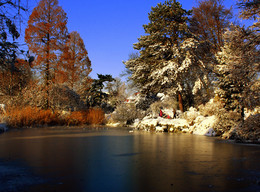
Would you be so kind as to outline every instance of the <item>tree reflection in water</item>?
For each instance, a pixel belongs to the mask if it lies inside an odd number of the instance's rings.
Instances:
[[[40,184],[28,186],[27,191],[122,191],[127,192],[134,191],[139,192],[148,191],[150,192],[167,191],[259,191],[260,187],[257,182],[260,180],[260,167],[259,163],[260,155],[260,146],[248,145],[240,145],[214,138],[184,134],[155,133],[139,132],[130,133],[124,129],[103,129],[99,130],[93,129],[31,129],[22,131],[11,131],[0,136],[0,159],[15,161],[22,161],[32,169],[33,173],[44,178],[47,182]]]

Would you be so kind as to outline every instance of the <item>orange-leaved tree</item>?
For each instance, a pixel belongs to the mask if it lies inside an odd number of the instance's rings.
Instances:
[[[69,34],[69,35],[63,52],[60,59],[60,70],[57,70],[60,72],[59,77],[60,82],[64,82],[72,89],[76,89],[75,85],[79,87],[76,88],[79,88],[81,82],[83,82],[83,79],[87,78],[89,74],[91,71],[91,62],[88,56],[88,53],[86,49],[83,41],[78,32],[74,31]]]
[[[190,30],[195,34],[202,40],[206,41],[211,42],[211,51],[215,52],[220,51],[224,43],[223,36],[224,33],[226,29],[229,25],[230,24],[230,20],[232,17],[232,8],[229,8],[229,9],[225,7],[222,0],[198,0],[198,7],[193,7],[193,13],[190,24]]]
[[[67,16],[62,7],[58,5],[58,0],[41,0],[38,5],[38,6],[34,8],[32,13],[29,18],[28,25],[25,32],[25,41],[28,45],[29,49],[35,56],[35,60],[33,65],[37,70],[41,71],[41,74],[44,79],[45,87],[46,90],[45,105],[46,108],[50,108],[49,88],[50,84],[55,82],[55,76],[57,73],[57,67],[58,63],[57,60],[64,46],[65,42],[67,38]]]

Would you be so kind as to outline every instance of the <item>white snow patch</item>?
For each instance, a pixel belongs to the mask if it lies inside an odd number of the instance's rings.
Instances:
[[[118,122],[116,123],[109,123],[105,125],[111,127],[116,127],[120,126],[120,123]]]
[[[202,116],[198,116],[195,120],[195,124],[189,129],[194,133],[192,134],[198,135],[213,136],[217,135],[216,134],[213,128],[217,120],[217,117],[213,115],[213,116],[206,117]]]
[[[175,127],[176,128],[187,127],[189,126],[187,121],[184,119],[172,119],[158,118],[158,124],[163,125],[171,125]]]
[[[163,132],[164,131],[164,127],[158,126],[156,126],[155,129],[157,132]]]

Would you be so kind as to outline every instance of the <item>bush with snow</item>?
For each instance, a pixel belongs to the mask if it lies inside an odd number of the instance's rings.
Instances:
[[[204,105],[200,105],[199,107],[199,111],[201,115],[206,117],[215,115],[217,118],[216,122],[213,128],[214,128],[218,135],[222,135],[223,133],[227,132],[232,128],[236,126],[241,120],[241,114],[235,111],[228,111],[224,108],[224,104],[220,101],[217,99],[211,99],[209,102]]]
[[[153,118],[154,117],[157,117],[160,111],[160,109],[163,109],[163,112],[167,115],[171,116],[172,118],[173,114],[173,109],[177,109],[177,103],[176,99],[171,98],[169,97],[165,97],[164,95],[163,99],[155,102],[150,105],[150,109],[152,113]]]
[[[190,107],[188,111],[184,112],[182,116],[185,120],[186,119],[189,124],[189,125],[193,125],[195,120],[200,114],[200,112],[198,112],[196,108]]]
[[[215,136],[216,134],[215,130],[214,129],[215,125],[217,122],[217,117],[213,115],[213,116],[206,117],[202,116],[198,116],[195,120],[195,124],[194,125],[190,127],[190,131],[194,134],[199,135],[211,136]]]
[[[127,104],[123,103],[119,105],[118,105],[116,109],[112,114],[111,121],[115,122],[119,122],[125,124],[129,124],[133,123],[135,119],[142,118],[143,118],[143,114],[139,109],[138,111],[134,103]]]
[[[260,114],[255,114],[257,115],[251,115],[242,123],[238,126],[236,130],[237,138],[244,140],[249,140],[253,141],[260,142]]]
[[[210,116],[215,115],[220,112],[224,112],[221,110],[224,109],[224,104],[218,100],[211,99],[209,102],[204,105],[203,104],[198,107],[199,109],[200,114],[203,116]]]

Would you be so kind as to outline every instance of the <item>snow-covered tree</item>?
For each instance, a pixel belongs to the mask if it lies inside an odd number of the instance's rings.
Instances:
[[[127,97],[126,90],[126,86],[124,82],[122,82],[120,78],[115,78],[114,81],[107,82],[105,87],[105,91],[106,89],[109,95],[108,98],[108,104],[113,107],[115,107],[119,104],[123,103]]]
[[[159,3],[156,7],[152,7],[152,10],[149,15],[150,24],[144,25],[144,30],[147,35],[141,36],[138,43],[134,44],[134,48],[139,51],[140,55],[138,58],[134,58],[124,62],[126,68],[132,72],[131,78],[143,93],[151,93],[155,94],[160,92],[172,95],[178,94],[179,106],[180,110],[183,110],[182,95],[187,92],[188,89],[193,90],[196,81],[196,88],[200,88],[207,83],[206,67],[203,60],[207,50],[205,50],[205,45],[192,36],[188,28],[188,17],[192,12],[183,9],[180,3],[172,0],[168,0],[163,3]]]
[[[257,78],[257,73],[259,73],[259,68],[260,62],[258,44],[253,40],[258,36],[252,30],[237,26],[232,26],[230,30],[226,31],[224,35],[225,41],[221,51],[216,54],[216,57],[218,61],[218,65],[216,65],[216,69],[218,76],[218,83],[219,89],[217,90],[222,100],[225,104],[225,108],[229,110],[236,110],[240,112],[243,118],[243,113],[244,107],[253,108],[260,105],[259,85],[259,81]]]

